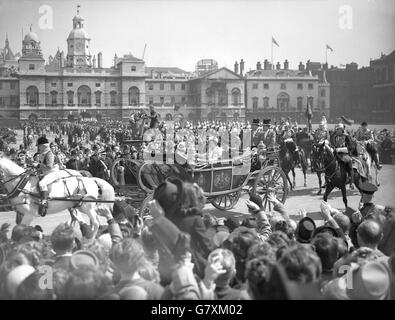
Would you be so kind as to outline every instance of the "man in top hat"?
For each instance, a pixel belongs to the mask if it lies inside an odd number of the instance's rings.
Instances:
[[[44,216],[46,215],[46,210],[48,206],[48,196],[49,194],[48,189],[48,185],[53,181],[57,179],[57,172],[59,172],[59,167],[55,160],[55,156],[51,150],[48,139],[44,137],[40,137],[37,141],[37,143],[39,154],[39,168],[40,174],[44,177],[40,180],[39,185],[41,200],[39,208],[39,215]]]
[[[275,130],[271,127],[271,119],[264,119],[263,122],[263,140],[261,140],[266,146],[267,147],[272,148],[275,146],[276,142],[276,134]]]
[[[360,128],[356,131],[355,136],[356,140],[363,143],[366,147],[366,151],[370,154],[378,169],[380,170],[382,167],[379,162],[378,153],[377,146],[376,148],[374,134],[368,127],[368,126],[367,122],[362,122]]]
[[[351,140],[349,135],[345,131],[344,123],[340,123],[335,126],[335,131],[331,138],[331,143],[336,149],[336,153],[339,159],[345,164],[347,172],[350,178],[350,188],[353,189],[353,185],[354,177],[353,172],[352,159],[349,154],[349,150],[351,149]]]

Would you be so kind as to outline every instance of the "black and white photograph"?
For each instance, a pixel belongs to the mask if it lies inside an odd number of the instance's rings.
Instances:
[[[214,316],[258,316],[259,311],[248,307],[246,300],[395,300],[395,0],[96,0],[0,0],[0,300],[149,300],[139,306],[148,319]]]

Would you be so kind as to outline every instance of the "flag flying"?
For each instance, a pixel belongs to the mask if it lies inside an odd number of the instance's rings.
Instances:
[[[272,37],[272,43],[274,43],[278,48],[279,46],[279,45],[276,40],[275,40],[273,36]]]
[[[333,53],[333,50],[327,43],[326,48],[332,51]]]

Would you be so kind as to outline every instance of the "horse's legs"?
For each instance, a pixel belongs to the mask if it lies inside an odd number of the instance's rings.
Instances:
[[[307,187],[306,175],[307,167],[305,162],[303,162],[302,165],[302,169],[304,177],[304,187]]]
[[[345,206],[347,210],[348,204],[347,199],[346,188],[344,184],[341,188],[341,190],[343,201],[345,205]]]
[[[289,172],[287,172],[286,175],[288,181],[290,185],[291,190],[293,190],[293,185],[289,176]]]
[[[29,212],[30,213],[24,213],[24,214],[21,221],[19,222],[22,224],[27,226],[31,225],[32,222],[34,218],[34,215]]]
[[[334,185],[333,185],[327,181],[326,184],[326,188],[323,198],[324,201],[327,202],[328,197],[331,192],[334,188]]]
[[[293,188],[297,187],[296,186],[295,170],[293,167],[291,168],[293,179]]]
[[[322,191],[322,181],[321,174],[318,170],[316,173],[318,178],[319,186],[319,190],[317,194],[317,195],[321,195]]]

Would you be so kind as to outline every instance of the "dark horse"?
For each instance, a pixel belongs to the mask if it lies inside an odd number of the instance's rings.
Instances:
[[[280,164],[281,168],[285,174],[289,183],[290,183],[291,189],[295,188],[296,183],[295,178],[295,168],[297,164],[300,164],[303,172],[304,178],[304,185],[306,188],[307,184],[306,180],[307,162],[303,148],[298,148],[294,153],[289,150],[284,142],[280,142],[280,154],[279,152],[280,159]],[[289,175],[289,171],[292,171],[293,179],[293,184],[291,181]]]
[[[348,206],[346,193],[347,175],[345,164],[340,160],[338,158],[333,148],[325,143],[320,143],[318,146],[318,151],[317,155],[318,159],[323,165],[323,170],[325,174],[326,186],[324,195],[323,199],[327,202],[328,197],[332,190],[336,187],[341,190],[342,194],[343,201],[346,207]],[[359,191],[359,183],[364,180],[355,169],[354,172],[354,183]]]
[[[310,157],[311,161],[311,171],[316,173],[318,178],[319,186],[319,190],[317,194],[317,195],[321,195],[322,191],[322,189],[326,186],[322,183],[322,179],[321,174],[325,172],[324,168],[323,163],[321,160],[321,151],[319,146],[315,144],[313,144]]]

